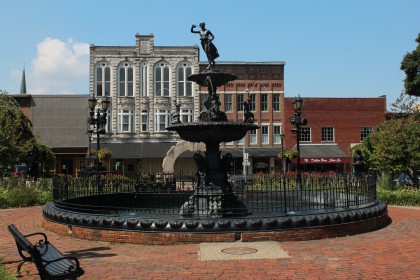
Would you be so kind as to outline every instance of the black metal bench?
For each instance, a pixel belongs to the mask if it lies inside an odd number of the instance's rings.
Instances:
[[[17,270],[17,275],[20,276],[20,272],[22,265],[26,262],[33,262],[36,266],[41,279],[76,279],[84,273],[84,271],[80,266],[78,259],[74,257],[65,256],[48,241],[46,235],[40,232],[24,235],[11,223],[8,228],[16,243],[19,255],[23,258],[19,264]],[[27,237],[38,236],[36,235],[43,237],[37,243],[33,244]]]

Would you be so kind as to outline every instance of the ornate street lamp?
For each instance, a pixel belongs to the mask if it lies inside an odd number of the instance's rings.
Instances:
[[[93,126],[94,129],[96,129],[97,152],[96,180],[97,184],[98,192],[102,191],[100,187],[100,170],[101,164],[99,159],[100,141],[100,134],[105,134],[105,126],[107,122],[107,112],[109,108],[110,104],[108,97],[101,101],[101,109],[97,107],[96,114],[95,118],[95,111],[98,100],[93,97],[88,99],[88,105],[90,110],[89,115],[89,124]]]
[[[87,132],[88,136],[89,143],[88,154],[89,155],[88,166],[90,169],[91,165],[91,158],[92,152],[91,145],[92,139],[93,129],[92,129],[89,127]],[[90,124],[89,125],[90,127]]]
[[[290,117],[290,123],[296,127],[290,131],[295,134],[296,134],[297,148],[297,170],[296,185],[299,190],[302,186],[301,182],[300,161],[300,141],[301,127],[306,125],[308,122],[305,118],[301,118],[301,109],[304,101],[301,97],[295,98],[292,102],[295,112],[295,113],[294,117]]]
[[[249,163],[248,154],[246,153],[245,146],[245,140],[248,133],[246,133],[243,139],[243,144],[242,142],[243,148],[243,163],[242,161],[243,167],[243,173],[245,185],[247,182],[247,167]],[[246,89],[245,92],[243,99],[243,101],[247,100],[248,97],[249,99],[249,89]],[[244,121],[246,120],[245,111],[244,109]]]

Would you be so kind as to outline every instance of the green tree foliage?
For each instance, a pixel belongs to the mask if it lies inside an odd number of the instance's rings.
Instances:
[[[395,103],[392,104],[392,113],[386,122],[377,126],[369,136],[363,140],[362,144],[356,147],[362,152],[366,166],[371,170],[383,171],[395,174],[403,172],[410,176],[417,188],[419,187],[418,177],[420,166],[420,112],[415,109],[415,102],[417,98],[408,96],[402,93]]]
[[[32,151],[35,141],[33,133],[32,133],[30,120],[23,114],[14,98],[5,94],[0,94],[0,166],[6,167],[22,161],[26,159],[30,151]]]
[[[420,32],[416,40],[418,46],[411,53],[407,53],[404,57],[401,63],[401,67],[400,69],[404,71],[406,75],[404,82],[405,89],[408,95],[420,96]]]

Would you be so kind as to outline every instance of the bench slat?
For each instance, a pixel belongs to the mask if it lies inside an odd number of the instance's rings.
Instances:
[[[68,273],[71,267],[76,267],[76,263],[68,259],[63,259],[57,262],[48,263],[50,262],[64,257],[62,253],[51,244],[42,244],[38,246],[37,245],[37,249],[41,255],[43,265],[48,273],[53,274],[62,274],[63,272]]]

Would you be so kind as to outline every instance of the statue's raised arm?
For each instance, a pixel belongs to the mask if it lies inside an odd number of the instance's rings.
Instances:
[[[191,33],[200,33],[200,31],[195,31],[194,28],[196,28],[196,25],[193,24],[191,27]]]
[[[214,69],[215,63],[214,59],[215,60],[218,56],[219,57],[218,51],[217,49],[212,42],[214,40],[214,36],[211,31],[206,29],[205,27],[205,23],[203,21],[200,25],[201,30],[196,31],[193,29],[197,26],[196,25],[192,25],[191,30],[192,33],[196,33],[200,34],[200,38],[202,47],[204,51],[206,54],[209,64],[210,65],[206,68],[209,69]]]

